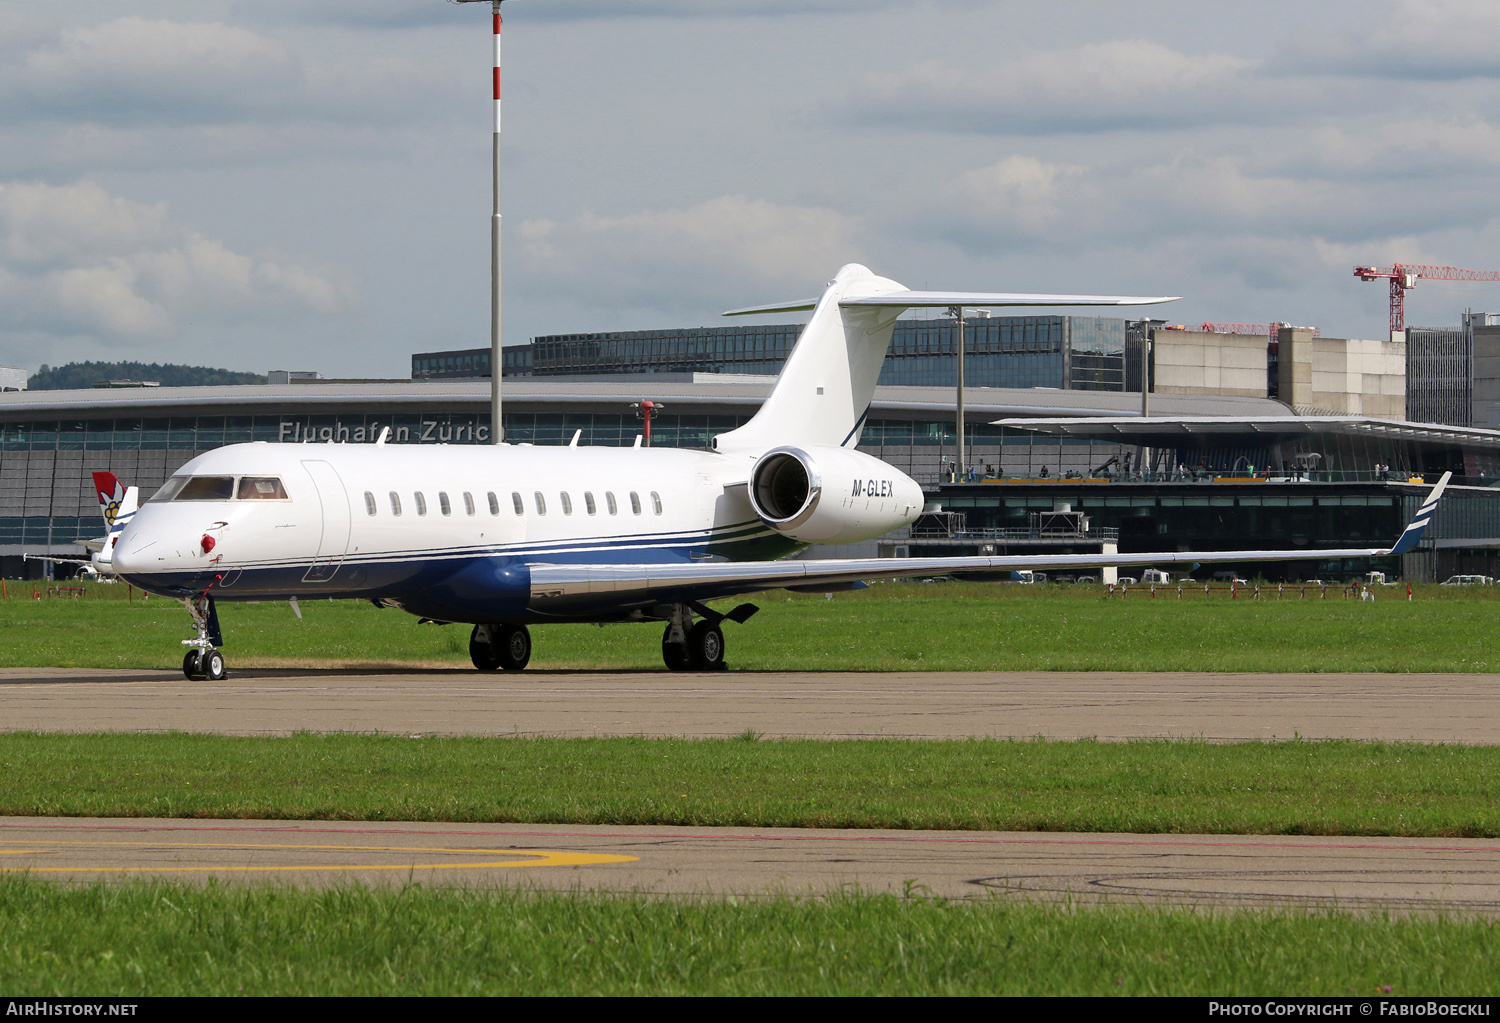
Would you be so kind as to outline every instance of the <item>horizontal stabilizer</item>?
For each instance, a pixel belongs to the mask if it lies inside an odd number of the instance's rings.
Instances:
[[[1129,306],[1159,304],[1178,300],[1179,296],[1152,297],[969,292],[948,292],[904,290],[886,294],[845,298],[838,303],[843,307],[945,308],[954,306],[976,307]],[[721,315],[732,316],[807,311],[816,308],[818,299],[806,299],[742,308],[726,311]]]
[[[842,306],[870,306],[920,308],[926,307],[1075,306],[1125,306],[1159,304],[1178,300],[1179,296],[1151,297],[1042,294],[916,291],[909,290],[877,295],[847,298],[841,301]]]
[[[732,316],[807,311],[813,310],[817,306],[818,298],[805,299],[729,310],[720,315],[726,316]]]

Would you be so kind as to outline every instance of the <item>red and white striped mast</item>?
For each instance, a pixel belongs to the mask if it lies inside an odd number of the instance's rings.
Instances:
[[[491,287],[491,440],[495,445],[503,442],[502,408],[502,329],[501,226],[501,58],[502,0],[452,0],[457,3],[490,2],[493,13],[493,99],[494,105],[492,147]]]

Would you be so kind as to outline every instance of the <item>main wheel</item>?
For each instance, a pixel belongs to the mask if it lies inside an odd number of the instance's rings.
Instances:
[[[698,670],[721,670],[724,666],[725,643],[721,629],[715,624],[707,620],[702,620],[693,626],[689,634],[688,650],[691,666]]]
[[[221,652],[216,649],[211,649],[204,652],[200,659],[200,676],[213,681],[223,680],[227,675],[225,661]]]
[[[529,662],[532,646],[528,629],[523,625],[500,626],[495,630],[496,640],[494,647],[499,667],[506,671],[519,671],[524,669]]]
[[[183,673],[188,680],[202,680],[201,667],[201,652],[196,648],[189,648],[184,657],[183,664]]]
[[[481,624],[475,626],[471,634],[469,645],[470,656],[475,667],[482,671],[496,671],[501,665],[500,657],[494,642],[497,627]]]
[[[664,663],[669,670],[678,671],[687,670],[693,666],[688,643],[675,643],[668,641],[672,631],[669,625],[663,636],[662,645],[662,651]]]

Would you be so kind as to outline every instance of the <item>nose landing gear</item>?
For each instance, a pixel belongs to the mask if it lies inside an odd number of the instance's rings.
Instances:
[[[184,657],[183,670],[185,677],[191,680],[207,680],[218,681],[228,677],[223,654],[216,648],[224,643],[214,603],[206,592],[194,600],[183,599],[182,603],[192,617],[197,633],[196,638],[182,641],[189,648]]]

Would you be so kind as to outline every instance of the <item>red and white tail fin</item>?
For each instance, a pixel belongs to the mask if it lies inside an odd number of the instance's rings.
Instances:
[[[139,487],[127,487],[112,473],[105,471],[97,471],[92,473],[101,511],[108,533],[102,550],[96,556],[97,561],[107,563],[111,561],[114,543],[137,510],[139,502]]]

